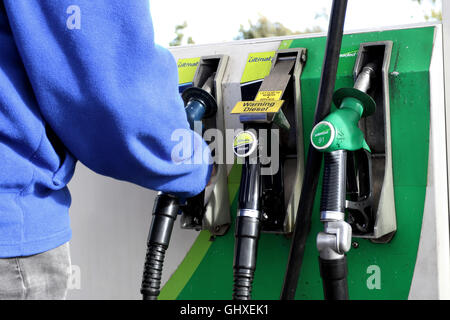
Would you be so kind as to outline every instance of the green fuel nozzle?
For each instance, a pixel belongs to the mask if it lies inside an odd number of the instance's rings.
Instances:
[[[370,152],[370,149],[365,140],[363,133],[358,127],[358,123],[362,117],[368,116],[374,113],[376,106],[375,101],[366,92],[370,89],[371,81],[375,76],[376,64],[370,63],[363,68],[357,79],[353,88],[343,88],[336,91],[333,97],[333,100],[338,109],[330,114],[322,121],[315,126],[311,133],[311,144],[318,150],[324,152],[330,152],[340,150],[354,151],[362,148]]]
[[[365,150],[370,153],[370,149],[358,124],[361,118],[373,114],[376,106],[374,101],[366,92],[370,89],[372,81],[376,74],[376,65],[372,63],[366,65],[358,75],[353,88],[343,88],[335,92],[333,100],[338,109],[330,114],[313,128],[311,135],[311,143],[316,149],[325,153],[325,158],[320,209],[321,220],[325,229],[317,235],[317,248],[319,252],[319,263],[325,299],[330,300],[347,300],[349,297],[347,279],[347,268],[346,253],[351,249],[352,227],[345,219],[347,185],[348,181],[347,174],[348,154],[353,151]]]

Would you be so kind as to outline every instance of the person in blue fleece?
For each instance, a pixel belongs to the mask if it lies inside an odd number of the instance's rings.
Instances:
[[[67,186],[78,160],[97,173],[176,195],[183,198],[194,196],[203,190],[211,175],[211,164],[189,161],[208,148],[200,136],[189,129],[183,103],[178,92],[176,63],[168,50],[155,45],[149,0],[0,0],[0,298],[25,299],[48,298],[65,298],[70,263],[67,243],[71,237],[68,211],[71,199]],[[176,129],[183,129],[191,135],[191,153],[173,160],[171,154],[178,141],[172,141],[171,136]]]

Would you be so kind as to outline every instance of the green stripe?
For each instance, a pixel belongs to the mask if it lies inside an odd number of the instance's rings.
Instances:
[[[212,242],[209,240],[211,235],[209,231],[205,230],[206,231],[201,231],[188,253],[174,273],[163,288],[159,296],[159,300],[175,300],[190,279],[210,247]]]

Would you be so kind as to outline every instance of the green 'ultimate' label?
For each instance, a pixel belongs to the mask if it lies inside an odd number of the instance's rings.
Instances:
[[[247,62],[241,79],[241,83],[245,83],[253,81],[262,79],[269,74],[272,64],[272,60],[275,54],[275,50],[270,52],[250,53],[247,59]]]
[[[330,146],[334,138],[334,129],[332,125],[328,122],[324,121],[316,125],[312,131],[311,136],[311,141],[313,145],[316,149],[324,149]]]
[[[177,63],[178,70],[179,76],[179,84],[183,84],[188,83],[193,81],[198,65],[199,65],[200,57],[196,57],[198,58],[193,58],[179,59]]]

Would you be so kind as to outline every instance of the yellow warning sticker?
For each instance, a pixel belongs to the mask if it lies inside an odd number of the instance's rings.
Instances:
[[[262,100],[260,101],[241,101],[237,103],[231,112],[232,114],[255,113],[277,113],[284,103],[284,100],[271,101],[269,100]]]
[[[280,100],[282,96],[283,91],[259,91],[255,99],[255,101],[267,100],[274,101]]]

